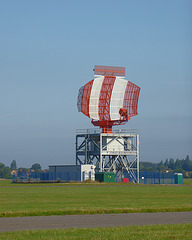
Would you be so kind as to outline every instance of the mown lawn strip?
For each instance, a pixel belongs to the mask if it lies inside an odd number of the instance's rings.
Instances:
[[[0,233],[0,240],[10,240],[15,239],[26,240],[44,240],[42,239],[51,240],[72,240],[76,239],[87,240],[95,240],[106,239],[114,240],[118,239],[125,240],[133,240],[131,239],[138,240],[164,240],[177,239],[188,240],[192,239],[192,224],[172,224],[168,225],[160,225],[140,226],[118,227],[99,228],[67,229],[44,230],[24,231],[19,231],[3,233]]]
[[[168,186],[152,185],[150,186],[142,185],[135,187],[120,187],[117,185],[102,187],[97,186],[81,187],[75,186],[61,187],[52,187],[48,186],[32,187],[4,187],[0,188],[0,217],[31,216],[61,215],[68,214],[90,214],[113,213],[151,212],[171,212],[192,211],[192,188],[188,186]]]

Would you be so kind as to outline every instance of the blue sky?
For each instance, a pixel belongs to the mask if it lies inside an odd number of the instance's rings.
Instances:
[[[123,128],[130,129],[138,129],[140,136],[140,161],[158,162],[167,158],[185,158],[187,154],[192,158],[192,65],[192,1],[188,0],[124,0],[115,1],[111,0],[94,1],[36,0],[31,1],[19,0],[0,1],[0,45],[1,49],[0,60],[0,162],[9,166],[14,158],[18,167],[28,167],[37,162],[41,164],[42,168],[47,168],[49,164],[75,164],[75,141],[76,129],[93,128],[90,119],[77,111],[76,103],[79,88],[93,78],[93,71],[94,65],[122,66],[126,68],[126,79],[141,87],[139,102],[139,115],[131,119]]]

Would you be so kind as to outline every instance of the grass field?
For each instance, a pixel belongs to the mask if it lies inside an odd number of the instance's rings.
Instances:
[[[184,178],[183,180],[183,184],[188,185],[192,185],[192,178]]]
[[[184,180],[184,185],[149,185],[105,184],[12,184],[10,180],[4,180],[0,181],[0,217],[25,216],[56,215],[67,214],[82,214],[136,212],[157,212],[180,211],[192,211],[192,186],[192,179]],[[192,224],[172,224],[168,225],[135,226],[125,227],[98,228],[82,229],[63,229],[45,230],[23,231],[0,233],[0,239],[5,240],[20,239],[37,240],[44,239],[48,240],[71,239],[123,239],[144,239],[157,240],[166,239],[192,239]]]
[[[65,184],[54,185],[48,184],[33,185],[27,184],[10,184],[10,182],[5,181],[1,184],[5,186],[0,187],[0,217],[27,216],[55,215],[72,214],[85,214],[108,213],[119,213],[142,212],[158,212],[181,211],[192,211],[192,187],[185,185],[174,186],[152,185],[137,185],[115,184],[111,185],[107,184],[73,184],[75,185]]]
[[[84,240],[82,239],[97,240],[103,239],[118,240],[116,239],[127,240],[131,239],[138,240],[164,240],[177,239],[188,240],[192,239],[192,224],[176,224],[172,225],[160,225],[142,226],[120,227],[103,228],[81,229],[66,229],[48,230],[26,231],[21,231],[4,233],[0,233],[0,240],[11,240],[15,239],[24,240],[44,240],[42,239],[51,240],[70,240],[79,239]]]

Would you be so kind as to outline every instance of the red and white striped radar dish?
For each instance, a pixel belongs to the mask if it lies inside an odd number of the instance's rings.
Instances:
[[[113,125],[118,125],[123,124],[128,121],[132,117],[138,115],[138,101],[140,89],[138,86],[128,81],[121,77],[114,76],[114,74],[122,76],[125,72],[124,68],[113,67],[95,66],[95,74],[105,75],[103,76],[97,76],[79,89],[78,100],[77,104],[79,113],[81,112],[91,119],[96,121],[91,122],[96,126],[112,128]]]

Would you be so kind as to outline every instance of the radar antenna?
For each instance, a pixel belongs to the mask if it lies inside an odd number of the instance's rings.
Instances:
[[[79,90],[77,106],[78,106],[78,111],[81,112],[87,116],[92,119],[92,125],[101,127],[103,133],[112,133],[112,127],[116,125],[122,125],[126,123],[132,117],[138,115],[137,109],[138,107],[138,101],[140,90],[138,86],[124,79],[125,75],[125,67],[116,67],[104,66],[96,65],[94,69],[95,74],[95,78],[80,88]]]

